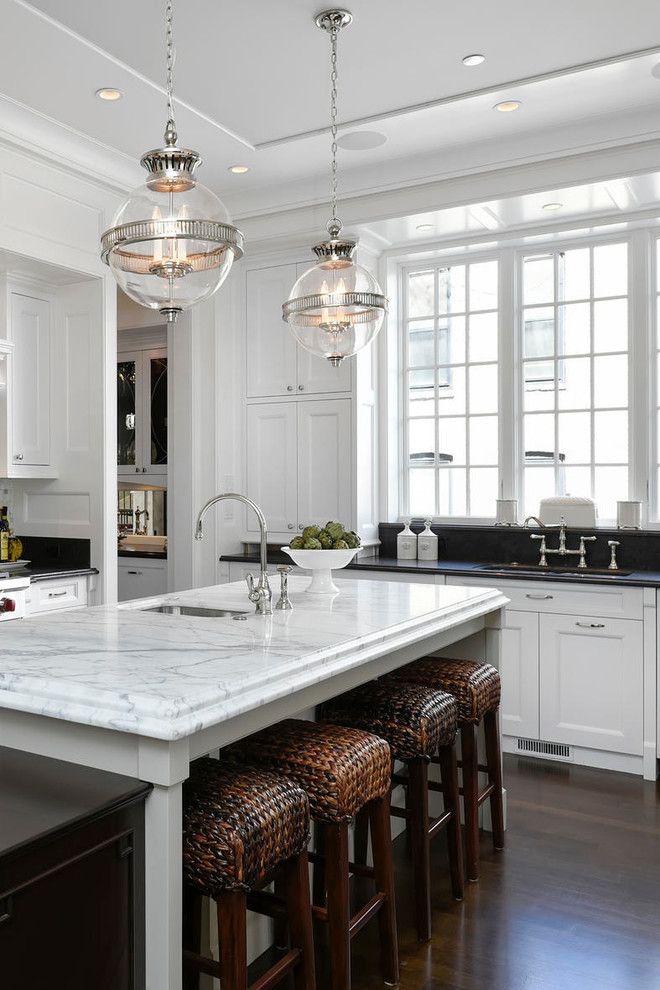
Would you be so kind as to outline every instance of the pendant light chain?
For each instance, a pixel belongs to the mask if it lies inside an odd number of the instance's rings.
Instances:
[[[330,29],[331,45],[331,134],[332,138],[331,151],[332,155],[331,176],[331,203],[332,215],[327,228],[335,237],[343,225],[337,216],[337,192],[338,186],[337,163],[337,133],[338,129],[337,122],[338,113],[337,104],[338,100],[337,83],[338,78],[337,63],[337,50],[338,28],[334,26]]]
[[[165,21],[166,35],[166,83],[167,97],[168,117],[167,132],[172,132],[176,142],[176,132],[173,103],[173,74],[176,55],[173,42],[173,0],[167,0],[166,7]]]

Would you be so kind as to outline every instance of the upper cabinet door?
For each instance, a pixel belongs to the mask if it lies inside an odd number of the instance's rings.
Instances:
[[[295,534],[297,521],[297,456],[296,433],[296,403],[274,402],[253,404],[247,406],[247,493],[262,510],[266,518],[269,534],[277,534],[286,538]],[[252,511],[246,509],[246,531],[251,538],[258,539],[259,529],[256,517]]]
[[[143,357],[143,400],[144,404],[143,423],[143,466],[150,475],[166,475],[168,460],[168,392],[167,369],[167,353],[165,348],[145,353]]]
[[[296,369],[296,342],[282,317],[282,305],[287,298],[296,279],[296,264],[290,264],[264,269],[247,271],[246,335],[247,393],[248,398],[292,395],[297,392]]]
[[[331,399],[297,403],[298,413],[298,515],[299,525],[324,524],[330,520],[340,521],[349,526],[353,517],[351,491],[352,462],[351,423],[351,399]]]
[[[325,393],[350,392],[352,383],[352,366],[355,359],[349,358],[345,359],[338,367],[333,367],[330,362],[310,353],[298,344],[297,349],[297,391],[299,395]],[[298,264],[297,269],[297,278],[313,264]]]
[[[50,305],[46,300],[34,298],[17,293],[11,293],[11,335],[14,343],[12,383],[13,387],[12,410],[13,414],[11,464],[17,467],[25,465],[48,465],[50,461],[50,334]]]
[[[136,473],[141,467],[141,438],[142,410],[140,400],[140,380],[141,356],[140,352],[119,354],[117,366],[117,465],[120,473]]]

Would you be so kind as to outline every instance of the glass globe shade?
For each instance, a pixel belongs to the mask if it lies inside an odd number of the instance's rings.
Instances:
[[[387,308],[387,302],[376,279],[364,268],[350,258],[332,255],[304,272],[294,285],[287,301],[283,306],[283,318],[290,326],[295,337],[304,348],[314,354],[326,358],[337,367],[345,357],[353,355],[371,343],[381,328]]]
[[[168,179],[150,177],[145,184],[132,192],[117,212],[111,229],[102,236],[103,257],[109,265],[120,288],[136,302],[150,309],[159,311],[171,321],[181,312],[211,296],[225,280],[235,258],[242,256],[242,235],[232,224],[226,208],[214,193],[191,176],[173,174]]]

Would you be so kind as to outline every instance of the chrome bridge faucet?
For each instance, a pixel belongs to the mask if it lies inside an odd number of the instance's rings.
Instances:
[[[578,569],[582,570],[587,569],[585,542],[596,542],[596,536],[579,536],[579,547],[576,549],[568,549],[566,546],[566,527],[565,520],[562,516],[559,528],[559,546],[556,548],[547,548],[547,534],[532,534],[530,539],[540,542],[540,555],[539,566],[544,567],[548,567],[547,558],[548,555],[557,555],[561,557],[572,556],[579,556]]]
[[[262,511],[251,499],[241,494],[233,493],[222,493],[211,499],[202,507],[197,518],[194,536],[196,540],[201,540],[203,536],[202,520],[207,511],[215,504],[223,500],[236,500],[250,507],[256,514],[260,529],[260,576],[257,584],[252,574],[245,575],[248,588],[248,596],[250,601],[256,605],[256,614],[267,615],[272,615],[272,594],[267,574],[267,530],[266,521]]]

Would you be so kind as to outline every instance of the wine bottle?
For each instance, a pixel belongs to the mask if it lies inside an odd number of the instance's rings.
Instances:
[[[7,507],[3,506],[0,513],[0,563],[9,562],[9,547],[10,527],[7,512]]]

